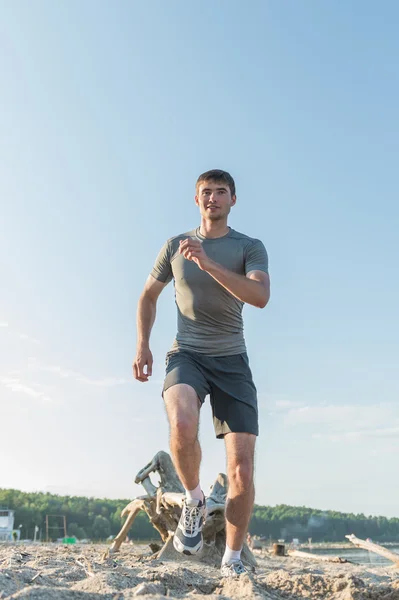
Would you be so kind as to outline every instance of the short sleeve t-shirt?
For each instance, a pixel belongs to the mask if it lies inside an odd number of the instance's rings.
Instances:
[[[178,252],[180,241],[190,237],[201,241],[207,254],[211,259],[237,274],[246,275],[250,272],[256,270],[268,273],[268,255],[262,242],[231,229],[225,236],[217,238],[205,238],[197,229],[169,239],[164,245],[158,255],[151,273],[154,278],[165,283],[174,280],[175,300],[177,308],[177,334],[172,347],[172,351],[183,349],[201,353],[211,356],[228,356],[246,352],[243,330],[242,310],[244,303],[234,296],[207,273],[203,271],[192,261],[186,259]]]

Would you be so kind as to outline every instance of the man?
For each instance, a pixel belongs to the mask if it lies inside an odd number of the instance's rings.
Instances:
[[[201,175],[197,180],[195,201],[200,211],[201,223],[199,228],[168,240],[161,250],[139,300],[137,315],[137,352],[133,365],[134,378],[145,383],[152,374],[153,358],[149,347],[150,333],[155,320],[157,299],[164,287],[173,279],[178,316],[178,330],[173,346],[167,356],[163,395],[170,427],[170,447],[174,465],[186,491],[181,517],[174,538],[174,548],[186,554],[194,554],[202,548],[202,527],[206,517],[206,504],[199,480],[201,450],[198,439],[199,412],[206,396],[210,395],[215,432],[218,438],[224,438],[227,458],[228,492],[226,504],[226,548],[221,567],[222,576],[236,577],[245,572],[240,556],[254,502],[253,470],[255,441],[258,434],[258,422],[256,390],[249,365],[243,333],[242,310],[244,302],[260,308],[265,307],[270,296],[267,253],[262,242],[232,230],[227,224],[229,212],[236,202],[235,183],[230,174],[221,170],[212,170]]]

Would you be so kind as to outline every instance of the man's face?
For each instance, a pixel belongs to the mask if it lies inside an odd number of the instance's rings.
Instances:
[[[222,182],[207,181],[200,183],[197,194],[195,198],[196,203],[199,207],[201,216],[209,220],[213,220],[215,221],[226,218],[230,211],[232,206],[236,203],[236,196],[232,196],[229,186],[225,183]]]

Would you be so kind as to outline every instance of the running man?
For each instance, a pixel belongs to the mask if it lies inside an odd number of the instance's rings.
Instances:
[[[153,359],[149,343],[151,330],[155,320],[157,299],[166,285],[173,279],[178,316],[178,331],[172,347],[167,356],[163,395],[170,428],[170,449],[175,467],[186,492],[182,513],[174,538],[174,547],[180,552],[191,555],[197,553],[203,546],[202,529],[206,516],[206,505],[199,479],[201,451],[198,439],[199,413],[206,396],[210,395],[216,437],[224,439],[227,459],[228,493],[226,504],[226,547],[222,562],[221,572],[223,576],[234,577],[246,572],[241,560],[241,553],[254,503],[254,452],[258,426],[257,396],[249,364],[243,332],[242,310],[245,303],[261,308],[265,308],[270,296],[267,252],[262,242],[231,229],[227,224],[230,211],[236,202],[235,183],[230,174],[221,170],[213,170],[200,175],[197,181],[195,201],[200,211],[201,223],[198,228],[168,240],[161,250],[139,300],[137,314],[137,351],[133,366],[134,377],[141,382],[147,382],[152,373]]]

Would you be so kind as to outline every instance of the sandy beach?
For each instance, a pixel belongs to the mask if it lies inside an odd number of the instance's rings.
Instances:
[[[349,564],[319,563],[309,559],[270,556],[265,554],[256,556],[258,563],[255,573],[241,576],[238,580],[228,580],[221,578],[217,564],[204,564],[195,559],[169,560],[154,559],[148,546],[123,545],[120,553],[109,556],[108,546],[102,545],[63,546],[51,544],[31,545],[10,545],[0,546],[0,598],[43,600],[87,600],[92,599],[127,600],[140,595],[153,600],[168,598],[188,598],[204,596],[210,599],[263,598],[273,600],[311,598],[338,600],[399,600],[399,571],[390,566],[373,567]]]

